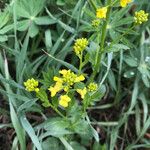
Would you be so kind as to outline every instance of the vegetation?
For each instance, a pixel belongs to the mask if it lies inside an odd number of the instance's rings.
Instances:
[[[137,1],[127,0],[29,0],[15,0],[9,1],[5,0],[0,2],[1,11],[0,14],[0,114],[0,149],[5,150],[28,150],[32,149],[43,150],[114,150],[150,149],[150,117],[149,113],[150,101],[149,103],[150,96],[149,92],[150,84],[150,21],[149,17],[150,5],[148,0]]]

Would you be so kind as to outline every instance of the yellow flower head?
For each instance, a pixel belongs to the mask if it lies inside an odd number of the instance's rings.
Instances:
[[[67,70],[65,74],[63,74],[63,79],[64,83],[65,83],[71,86],[73,85],[75,80],[77,76],[77,75],[72,72],[70,71],[72,70]]]
[[[92,25],[95,29],[96,28],[100,25],[100,20],[98,19],[96,19],[92,21]]]
[[[65,69],[61,70],[58,72],[64,76],[67,74],[67,70]]]
[[[51,93],[51,97],[54,97],[57,93],[58,92],[61,90],[62,90],[63,86],[62,87],[62,82],[56,82],[56,83],[53,88],[51,85],[49,89],[48,89]]]
[[[86,48],[88,44],[88,40],[85,38],[81,38],[76,40],[74,45],[73,48],[76,54],[76,55],[80,55],[82,51]]]
[[[85,80],[85,77],[82,75],[78,76],[77,76],[74,82],[80,82]]]
[[[88,90],[91,92],[96,91],[98,87],[98,85],[97,84],[93,82],[94,83],[90,83],[88,86]]]
[[[54,76],[53,80],[57,82],[63,82],[63,80],[61,78]]]
[[[106,18],[107,11],[107,7],[103,7],[96,10],[96,17],[102,19],[102,18]]]
[[[150,14],[144,12],[146,11],[143,10],[139,10],[141,11],[135,12],[135,16],[134,19],[136,24],[142,24],[144,22],[148,21],[148,15]]]
[[[85,86],[84,89],[77,89],[76,91],[80,94],[82,99],[84,99],[85,96],[87,92],[87,90]]]
[[[133,1],[131,0],[120,0],[120,3],[121,7],[126,7],[127,5],[128,4]]]
[[[54,76],[53,80],[56,81],[56,82],[54,86],[50,86],[50,88],[48,89],[51,93],[51,97],[54,97],[59,91],[64,90],[66,92],[68,92],[71,87],[72,89],[73,84],[78,83],[76,82],[80,82],[86,79],[85,78],[83,75],[79,75],[79,76],[75,74],[75,73],[70,70],[62,69],[64,70],[60,70],[59,72],[61,75],[61,77]]]
[[[24,81],[24,85],[26,88],[25,89],[30,92],[32,91],[39,92],[38,83],[39,85],[38,81],[32,78],[30,79],[28,79],[25,83]]]
[[[72,100],[71,99],[68,95],[64,95],[60,96],[59,106],[60,105],[64,107],[68,107],[68,103]]]

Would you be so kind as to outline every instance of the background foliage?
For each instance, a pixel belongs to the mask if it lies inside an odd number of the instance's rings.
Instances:
[[[59,117],[49,108],[43,108],[35,95],[24,91],[23,82],[29,78],[34,77],[47,87],[51,84],[53,75],[56,75],[58,70],[64,67],[76,72],[78,65],[78,59],[72,51],[72,46],[75,39],[82,37],[88,38],[90,42],[87,58],[90,62],[84,68],[84,72],[88,75],[92,72],[96,50],[98,41],[101,37],[97,37],[97,32],[101,32],[101,29],[93,28],[91,23],[95,18],[95,11],[90,1],[82,0],[29,0],[13,0],[11,1],[0,1],[1,12],[0,13],[0,112],[0,139],[2,142],[0,148],[16,150],[21,146],[21,150],[30,149],[46,150],[50,149],[61,150],[66,149],[83,150],[87,149],[96,150],[117,149],[121,150],[142,149],[150,148],[149,134],[150,118],[149,114],[150,96],[149,92],[150,84],[150,20],[141,26],[137,26],[124,36],[118,42],[113,44],[111,48],[108,47],[108,43],[113,42],[131,27],[134,11],[142,9],[150,13],[150,5],[148,0],[135,0],[131,6],[122,9],[117,8],[112,11],[107,30],[106,42],[107,44],[106,48],[107,54],[103,56],[101,70],[96,77],[96,82],[103,86],[101,90],[100,97],[104,94],[103,98],[95,103],[96,104],[88,108],[88,114],[86,121],[80,120],[80,107],[75,106],[67,112],[70,116],[72,122],[78,121],[73,127],[65,120]],[[106,2],[95,0],[97,7],[101,6]],[[47,55],[41,50],[45,50],[49,55]],[[7,148],[4,147],[7,142]]]

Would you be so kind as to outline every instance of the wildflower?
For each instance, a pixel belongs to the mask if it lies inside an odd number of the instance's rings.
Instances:
[[[61,78],[54,76],[53,80],[59,82],[63,82]]]
[[[32,78],[30,79],[29,79],[25,82],[24,83],[24,84],[26,88],[25,89],[30,92],[35,91],[35,92],[39,92],[38,83],[39,85],[38,81]]]
[[[60,105],[64,107],[68,107],[68,103],[72,100],[71,99],[68,95],[64,95],[60,96],[59,106]]]
[[[50,86],[50,88],[48,89],[51,93],[51,97],[54,97],[59,91],[63,90],[67,92],[68,92],[68,90],[72,87],[74,83],[80,82],[86,79],[85,78],[83,75],[78,75],[80,76],[76,75],[73,71],[72,73],[71,70],[62,69],[64,70],[60,70],[59,72],[62,76],[60,77],[54,76],[53,80],[57,82],[55,84],[54,86]]]
[[[90,83],[88,86],[88,90],[91,92],[96,91],[98,87],[98,85],[97,84],[93,82],[94,83]]]
[[[64,83],[65,83],[71,86],[75,83],[78,82],[85,80],[85,77],[82,75],[77,76],[75,73],[71,72],[71,70],[67,70],[63,69],[64,70],[58,71],[62,74],[63,78],[62,79]]]
[[[87,92],[87,90],[85,86],[83,89],[77,89],[77,91],[81,96],[81,97],[83,100]]]
[[[48,89],[51,93],[51,97],[54,97],[57,93],[58,92],[61,90],[62,90],[63,86],[62,87],[62,82],[56,82],[56,83],[53,88],[51,85],[49,89]]]
[[[77,39],[75,42],[74,47],[73,47],[76,54],[76,55],[80,55],[85,48],[86,48],[88,44],[88,40],[85,38],[79,38],[81,39]]]
[[[100,25],[100,20],[98,19],[96,19],[92,21],[92,26],[96,28]]]
[[[126,7],[128,3],[129,3],[133,0],[120,0],[120,3],[121,7]]]
[[[96,17],[102,19],[102,18],[106,18],[107,11],[107,7],[103,7],[96,10]]]
[[[76,77],[75,82],[80,82],[85,80],[85,77],[83,75],[79,75],[81,76]]]
[[[61,70],[60,69],[59,73],[65,76],[67,74],[67,70],[65,69]]]
[[[144,22],[148,21],[148,15],[150,14],[144,12],[146,11],[143,10],[139,10],[141,11],[135,12],[135,16],[134,19],[136,24],[142,24]]]

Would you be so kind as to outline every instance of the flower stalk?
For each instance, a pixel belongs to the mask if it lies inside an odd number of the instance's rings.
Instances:
[[[109,20],[111,8],[111,0],[108,0],[107,3],[108,8],[107,11],[106,20],[103,25],[102,30],[102,34],[101,38],[100,47],[97,51],[96,56],[96,62],[94,70],[90,78],[90,82],[92,82],[94,79],[96,75],[99,71],[101,59],[102,57],[103,52],[104,54],[104,47],[107,30],[107,27]]]

